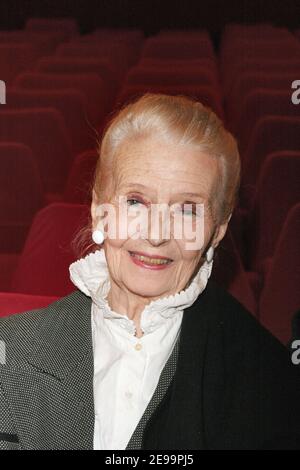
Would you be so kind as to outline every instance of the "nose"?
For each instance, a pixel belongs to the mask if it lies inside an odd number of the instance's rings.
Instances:
[[[150,244],[154,246],[159,246],[167,242],[170,238],[170,221],[169,214],[166,208],[158,207],[154,205],[154,207],[151,207],[150,216],[150,221],[148,225],[149,229],[147,238]]]

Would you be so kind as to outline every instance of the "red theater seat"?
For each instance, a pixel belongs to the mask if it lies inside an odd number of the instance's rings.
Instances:
[[[180,67],[176,68],[175,66],[168,68],[163,67],[159,69],[155,67],[142,66],[138,65],[138,66],[131,68],[128,73],[125,80],[125,85],[141,84],[152,85],[162,85],[166,86],[171,85],[183,85],[206,86],[214,86],[219,93],[219,89],[216,75],[209,69],[202,69],[198,67],[193,68],[188,66],[184,68]]]
[[[76,258],[71,247],[71,241],[79,229],[87,225],[90,212],[89,207],[84,205],[76,205],[60,203],[48,205],[36,214],[27,238],[25,246],[20,258],[17,268],[12,281],[11,291],[14,292],[50,296],[64,296],[76,289],[70,280],[68,267]]]
[[[210,57],[206,58],[185,60],[183,59],[171,59],[165,60],[164,58],[156,57],[140,57],[140,59],[136,66],[146,67],[150,68],[159,69],[174,70],[175,73],[179,68],[183,69],[187,68],[194,69],[199,68],[199,70],[209,70],[213,74],[218,77],[219,74],[217,61],[213,58]]]
[[[11,109],[33,108],[48,107],[53,108],[60,112],[63,117],[69,136],[72,147],[73,154],[80,152],[94,145],[94,140],[88,122],[85,97],[80,91],[74,90],[34,90],[13,88],[9,90],[9,102],[5,107],[6,110]]]
[[[256,71],[246,71],[248,72],[243,72],[237,77],[231,90],[226,99],[226,105],[228,119],[233,123],[242,118],[243,110],[241,113],[241,104],[248,95],[258,89],[267,89],[271,91],[282,91],[286,93],[289,89],[291,94],[291,85],[295,78],[295,72],[267,73]],[[260,109],[257,108],[257,115],[264,111],[264,98],[261,103]],[[254,120],[258,117],[254,115]],[[300,66],[299,68],[299,77],[300,75]]]
[[[222,73],[224,93],[227,95],[235,85],[236,81],[238,81],[240,75],[244,73],[252,73],[275,74],[279,75],[283,73],[288,73],[297,75],[300,67],[300,58],[299,54],[294,56],[276,57],[278,58],[270,57],[249,57],[246,55],[240,56],[240,61],[235,64],[228,62],[227,67]]]
[[[242,176],[243,184],[250,184],[255,185],[260,173],[263,163],[266,159],[267,155],[275,151],[288,150],[294,150],[298,151],[300,148],[300,117],[274,116],[267,116],[259,120],[255,126],[246,152],[242,160],[243,171]]]
[[[212,279],[216,280],[219,284],[227,290],[243,304],[252,314],[257,315],[257,306],[254,294],[249,281],[249,277],[243,266],[232,236],[230,229],[229,229],[217,250],[212,273]]]
[[[52,74],[33,72],[27,72],[18,76],[13,84],[16,87],[21,89],[54,91],[61,90],[75,90],[81,92],[85,97],[89,120],[91,121],[91,125],[98,125],[104,117],[107,111],[107,101],[105,85],[103,81],[97,74]]]
[[[281,37],[276,37],[264,39],[257,37],[245,38],[241,38],[231,45],[226,51],[222,50],[222,67],[224,67],[224,63],[229,60],[234,63],[237,63],[245,58],[260,58],[268,60],[277,60],[280,58],[285,59],[288,53],[291,56],[298,56],[300,52],[300,45],[294,36],[291,34],[285,38]]]
[[[20,255],[19,253],[0,253],[0,292],[6,292],[10,291],[12,277],[15,271]]]
[[[34,215],[44,204],[43,187],[38,168],[37,163],[30,148],[20,143],[4,142],[0,142],[0,165],[1,169],[0,176],[0,252],[13,253],[20,252],[24,244],[26,236],[32,221]]]
[[[56,51],[56,56],[60,57],[79,58],[109,59],[114,66],[117,67],[119,78],[123,76],[128,67],[133,64],[132,62],[136,55],[136,51],[122,41],[111,41],[110,39],[103,41],[92,38],[91,41],[84,42],[74,41],[59,45]]]
[[[22,143],[30,147],[38,165],[45,192],[59,193],[63,189],[70,166],[72,160],[71,145],[63,118],[57,110],[48,108],[25,109],[19,110],[7,110],[0,108],[0,139],[6,141],[10,141]]]
[[[300,222],[300,202],[289,211],[278,240],[273,258],[266,276],[264,287],[260,298],[259,313],[261,323],[266,327],[281,341],[286,344],[291,337],[291,321],[294,314],[300,308],[300,257],[299,244]]]
[[[259,119],[265,116],[270,115],[295,116],[299,116],[299,108],[293,104],[291,98],[292,92],[290,84],[290,88],[283,90],[256,89],[248,94],[241,103],[240,112],[235,123],[236,133],[239,138],[241,152],[244,152],[248,145],[251,133],[255,125]]]
[[[9,44],[5,43],[0,43],[0,71],[1,75],[0,79],[4,81],[7,85],[12,83],[15,77],[21,72],[25,70],[29,70],[33,66],[39,55],[38,49],[34,45],[26,43],[22,43],[18,44],[12,43]]]
[[[275,152],[267,156],[261,170],[254,201],[254,205],[249,220],[247,232],[248,245],[251,249],[249,258],[250,258],[252,266],[258,268],[265,258],[273,255],[276,243],[289,209],[298,202],[300,202],[300,150],[298,151],[287,151]]]
[[[122,46],[121,50],[126,52],[127,65],[130,66],[136,63],[139,57],[141,48],[143,47],[144,39],[144,33],[140,30],[129,29],[123,28],[125,29],[120,28],[116,29],[112,28],[101,28],[93,31],[80,37],[80,44],[88,43],[93,46],[97,44],[101,46],[105,43],[113,44],[121,44]],[[114,61],[118,55],[113,54],[109,59]],[[124,50],[124,44],[127,47]]]
[[[214,57],[214,52],[211,41],[207,39],[189,38],[184,38],[181,36],[180,38],[166,37],[157,37],[149,38],[145,43],[142,52],[142,57],[159,57],[167,59],[181,58],[184,59],[192,59],[208,57]]]
[[[28,44],[32,46],[36,51],[38,57],[51,54],[54,52],[58,44],[64,40],[64,33],[58,32],[38,32],[38,33],[25,30],[14,30],[12,31],[0,31],[0,40],[1,44],[7,43],[20,44]]]
[[[212,86],[180,85],[146,85],[141,84],[137,85],[126,85],[121,90],[116,100],[116,107],[119,107],[133,99],[138,97],[147,92],[168,94],[173,95],[183,95],[191,97],[211,108],[220,118],[224,118],[224,114],[221,99],[220,97]]]
[[[0,317],[9,316],[9,315],[46,307],[57,300],[59,297],[42,296],[38,296],[22,294],[12,293],[0,292]]]
[[[91,204],[91,186],[93,181],[93,177],[98,157],[96,150],[92,150],[88,150],[78,155],[75,159],[72,165],[67,182],[64,194],[64,201],[66,202],[80,204]]]
[[[75,74],[90,73],[97,74],[104,81],[107,92],[107,104],[106,102],[107,109],[111,106],[114,95],[119,84],[119,80],[117,68],[113,66],[111,60],[104,58],[105,59],[83,58],[70,58],[53,56],[55,57],[44,57],[37,62],[35,69],[38,72],[61,74]]]

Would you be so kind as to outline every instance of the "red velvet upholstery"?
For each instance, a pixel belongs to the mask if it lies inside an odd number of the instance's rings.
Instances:
[[[166,59],[183,58],[187,60],[206,57],[214,57],[214,52],[212,44],[209,38],[185,38],[181,37],[158,37],[150,38],[146,41],[142,52],[142,56],[147,57],[162,57]]]
[[[275,151],[286,150],[300,150],[300,117],[272,116],[266,116],[268,117],[261,118],[254,127],[250,142],[242,162],[243,170],[242,178],[244,183],[251,184],[255,184],[259,176],[262,165],[265,160],[267,155]]]
[[[220,118],[224,118],[224,114],[221,99],[217,92],[213,86],[206,86],[188,85],[184,84],[180,85],[154,85],[139,84],[135,85],[126,85],[121,90],[116,100],[116,105],[120,106],[128,102],[132,99],[142,95],[146,92],[158,93],[162,93],[174,95],[182,94],[196,99],[205,105],[211,107]]]
[[[236,123],[236,127],[239,128],[238,120],[243,118],[244,109],[243,104],[249,94],[253,91],[255,96],[255,90],[260,89],[266,89],[270,91],[282,91],[286,94],[287,90],[291,90],[291,85],[300,72],[300,64],[297,73],[296,69],[292,71],[262,72],[256,70],[244,71],[237,76],[231,89],[226,98],[227,106],[227,112],[231,122]],[[263,112],[269,113],[269,108],[267,103],[265,108],[255,108],[253,104],[254,110],[251,112],[254,114],[254,118],[256,121],[255,111],[259,117]],[[261,103],[261,107],[265,103],[262,98]],[[280,110],[280,114],[282,114],[281,109]],[[273,111],[272,114],[276,114]]]
[[[31,68],[39,56],[38,49],[33,45],[29,43],[4,43],[0,41],[0,64],[1,78],[7,85],[11,83],[18,74],[23,71]]]
[[[0,142],[0,166],[1,170],[0,175],[0,242],[1,252],[19,252],[22,248],[34,215],[44,204],[43,187],[38,168],[37,163],[30,148],[22,144],[9,142]]]
[[[96,125],[101,122],[107,110],[106,105],[107,102],[105,84],[97,74],[52,74],[33,72],[27,72],[18,76],[13,84],[16,87],[24,89],[37,90],[50,90],[54,91],[61,90],[67,90],[74,89],[80,92],[85,96],[88,113],[88,117],[92,125]]]
[[[69,279],[69,274],[68,267],[77,257],[72,250],[71,243],[76,233],[83,227],[87,225],[90,212],[89,207],[82,205],[75,205],[60,203],[56,203],[43,208],[36,216],[29,232],[24,249],[21,256],[15,273],[13,277],[11,291],[15,292],[49,296],[63,296],[73,291],[75,287]]]
[[[0,317],[8,316],[9,315],[46,307],[58,299],[57,297],[43,296],[37,296],[22,294],[0,292]]]
[[[94,140],[88,122],[85,96],[78,90],[32,90],[28,89],[14,88],[9,91],[9,102],[4,109],[11,109],[32,108],[49,107],[54,108],[62,114],[69,136],[72,147],[73,154],[79,153],[85,149],[90,147],[94,144]]]
[[[16,110],[6,110],[5,107],[0,109],[0,140],[5,141],[10,141],[23,143],[30,147],[36,160],[43,183],[44,190],[48,192],[60,192],[65,184],[67,174],[72,160],[71,145],[70,139],[62,115],[57,110],[48,108],[41,108]]]
[[[255,315],[257,314],[257,304],[246,272],[243,266],[238,252],[235,245],[230,229],[229,229],[216,251],[212,274],[212,278],[225,288],[245,306],[249,311]]]
[[[64,201],[66,202],[80,204],[91,204],[91,193],[92,181],[98,157],[96,150],[88,150],[78,155],[77,156],[72,165],[67,182],[64,194]]]
[[[117,67],[113,65],[112,61],[107,58],[100,59],[96,58],[74,58],[51,56],[53,57],[44,57],[37,62],[35,69],[38,72],[61,74],[81,74],[90,73],[97,74],[104,81],[107,92],[106,97],[106,109],[110,108],[118,86],[119,82]]]
[[[262,167],[252,210],[247,231],[251,264],[254,267],[258,268],[265,258],[273,255],[276,243],[289,209],[298,202],[300,201],[300,151],[279,151],[268,155]]]
[[[294,314],[300,308],[300,257],[299,244],[300,222],[300,202],[289,211],[278,240],[272,262],[266,277],[263,291],[260,299],[259,314],[261,322],[277,337],[286,344],[291,337],[291,321]]]
[[[241,153],[244,153],[249,145],[250,140],[253,130],[259,119],[269,115],[286,116],[299,116],[299,108],[293,104],[291,100],[292,91],[291,88],[283,91],[278,90],[256,89],[245,96],[245,97],[240,106],[240,112],[237,118],[236,129],[239,140]]]
[[[142,66],[138,65],[130,70],[126,77],[125,85],[132,84],[161,85],[179,85],[214,86],[216,87],[216,92],[219,92],[217,78],[213,71],[209,68],[191,67],[187,65],[186,67],[180,67],[170,66],[170,68],[158,68],[150,66]]]

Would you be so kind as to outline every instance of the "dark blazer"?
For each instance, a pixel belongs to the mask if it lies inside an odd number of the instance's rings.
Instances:
[[[300,380],[299,369],[292,365],[289,351],[264,329],[256,321],[236,300],[210,280],[206,288],[193,305],[185,310],[182,323],[176,372],[166,394],[146,425],[141,448],[154,450],[237,449],[300,449]],[[47,307],[0,319],[0,339],[6,343],[6,363],[0,366],[0,449],[93,449],[94,415],[93,392],[93,359],[91,325],[91,299],[78,290]]]

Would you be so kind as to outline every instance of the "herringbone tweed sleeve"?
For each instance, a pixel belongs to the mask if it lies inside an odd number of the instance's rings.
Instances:
[[[47,307],[24,312],[0,319],[0,344],[5,347],[5,354],[1,354],[0,375],[0,449],[91,449],[93,445],[94,412],[93,403],[93,360],[91,326],[91,299],[78,290],[54,302]]]

